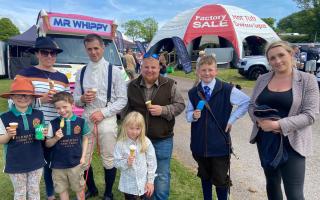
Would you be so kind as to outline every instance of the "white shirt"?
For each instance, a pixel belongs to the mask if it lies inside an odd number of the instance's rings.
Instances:
[[[146,183],[154,183],[156,168],[157,170],[157,162],[154,148],[150,140],[146,137],[147,149],[145,153],[140,153],[141,145],[138,141],[134,141],[130,139],[125,140],[117,142],[114,151],[114,163],[115,167],[119,169],[121,172],[119,183],[119,191],[130,194],[142,196],[146,192],[145,187]],[[135,154],[135,159],[132,166],[128,166],[127,162],[130,152],[129,146],[134,144],[137,148]]]
[[[116,67],[112,67],[112,78],[111,97],[110,101],[106,107],[107,100],[108,76],[108,69],[109,63],[103,58],[97,62],[89,62],[85,71],[83,79],[83,86],[84,92],[90,88],[97,88],[96,98],[93,103],[87,104],[85,105],[80,99],[82,94],[81,93],[80,78],[81,70],[78,71],[76,77],[76,83],[74,93],[75,105],[79,106],[84,108],[83,118],[90,122],[89,117],[93,112],[97,111],[101,111],[105,118],[108,118],[114,116],[122,110],[126,106],[127,102],[127,90],[126,83],[120,69]]]

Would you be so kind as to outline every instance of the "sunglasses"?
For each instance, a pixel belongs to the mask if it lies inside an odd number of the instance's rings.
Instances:
[[[159,59],[159,55],[157,54],[151,54],[148,53],[144,54],[143,58],[150,58],[151,57],[158,60]]]
[[[15,95],[12,95],[18,99],[23,99],[21,98],[30,99],[33,97],[31,95],[19,94],[13,94]]]
[[[48,57],[50,53],[51,57],[56,57],[57,56],[57,52],[55,51],[42,50],[38,51],[42,54],[41,55],[45,56],[43,57]]]

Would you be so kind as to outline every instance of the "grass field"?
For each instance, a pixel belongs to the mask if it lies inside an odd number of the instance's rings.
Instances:
[[[227,82],[231,82],[234,84],[238,84],[245,88],[253,88],[255,83],[255,81],[249,80],[242,76],[237,72],[237,69],[227,69],[219,68],[218,71],[218,78]],[[177,70],[170,74],[170,75],[174,76],[183,77],[191,79],[195,79],[195,73],[193,70],[191,73],[187,74],[184,73],[184,71]]]
[[[196,177],[196,174],[183,166],[183,165],[176,160],[172,158],[171,167],[171,183],[170,200],[199,200],[203,198],[200,183],[200,179]],[[92,160],[95,177],[96,183],[98,187],[100,194],[100,198],[92,198],[92,200],[100,200],[103,194],[104,190],[104,177],[102,165],[99,157],[96,153]],[[8,200],[13,199],[13,190],[11,182],[8,175],[4,173],[0,172],[0,200]],[[119,172],[118,176],[114,185],[113,192],[115,196],[114,200],[119,200],[123,199],[122,194],[118,191],[117,186],[118,188]],[[0,80],[0,93],[2,93],[9,90],[9,86],[11,81],[7,80]],[[6,100],[1,98],[0,103],[0,112],[3,112],[7,110],[7,104]],[[45,199],[45,192],[43,180],[41,182],[41,199]],[[0,158],[3,158],[3,145],[0,145]],[[0,168],[3,169],[4,163],[4,159],[0,159]],[[71,200],[75,197],[73,193]]]

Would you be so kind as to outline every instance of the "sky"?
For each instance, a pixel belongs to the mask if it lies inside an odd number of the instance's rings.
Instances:
[[[100,18],[115,20],[120,25],[132,19],[142,20],[149,17],[153,17],[158,23],[160,27],[181,12],[190,9],[208,4],[220,4],[236,6],[245,9],[261,18],[271,17],[278,20],[295,12],[299,11],[299,9],[293,0],[222,0],[218,1],[198,0],[45,0],[0,0],[0,18],[5,17],[10,18],[22,33],[35,23],[36,23],[37,15],[42,8],[48,11],[70,14],[77,14],[90,16]],[[123,30],[121,25],[119,30]]]

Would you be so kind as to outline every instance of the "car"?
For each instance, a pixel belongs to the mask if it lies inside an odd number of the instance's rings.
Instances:
[[[265,56],[247,56],[241,59],[240,59],[237,65],[238,70],[239,74],[240,74],[251,80],[256,80],[260,75],[268,72],[271,68]]]

